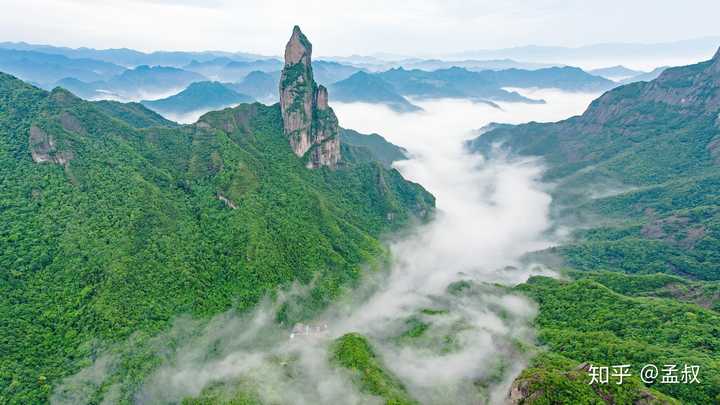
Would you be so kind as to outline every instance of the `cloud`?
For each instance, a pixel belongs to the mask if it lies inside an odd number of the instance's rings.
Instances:
[[[537,311],[533,303],[507,289],[534,274],[549,274],[549,270],[523,263],[522,254],[554,244],[549,215],[550,198],[539,179],[543,163],[534,159],[515,160],[499,154],[488,161],[463,149],[464,140],[477,135],[473,130],[491,121],[522,122],[532,119],[554,120],[583,111],[593,95],[571,95],[549,91],[538,91],[548,105],[503,104],[501,109],[461,100],[417,101],[425,112],[398,114],[382,106],[332,103],[344,127],[384,134],[390,141],[406,148],[413,156],[397,166],[404,176],[424,185],[437,196],[438,212],[435,220],[388,240],[393,258],[390,272],[369,274],[360,289],[336,303],[309,323],[329,326],[307,336],[290,337],[290,327],[277,324],[273,318],[282,301],[303,293],[303,288],[281,296],[280,302],[266,302],[248,314],[225,313],[208,322],[179,320],[171,331],[156,337],[150,346],[164,362],[144,382],[134,398],[137,403],[175,403],[223,383],[244,387],[268,403],[297,404],[374,403],[378,399],[360,392],[349,373],[335,368],[330,361],[329,346],[334,339],[350,331],[366,335],[387,366],[416,398],[422,398],[425,403],[501,403],[514,377],[526,366],[528,352],[522,348],[533,341],[532,321]],[[114,368],[98,363],[63,382],[53,398],[85,398],[105,381]],[[413,321],[424,324],[425,332],[413,339],[401,338]],[[176,336],[186,336],[180,343]]]
[[[472,49],[490,49],[532,44],[572,46],[603,42],[650,42],[667,41],[718,34],[714,18],[720,11],[720,3],[709,0],[696,0],[686,7],[679,7],[676,3],[645,0],[631,2],[616,0],[589,2],[571,2],[555,0],[529,1],[448,1],[430,0],[389,2],[376,0],[362,2],[327,0],[300,3],[280,0],[249,2],[182,0],[121,1],[117,0],[39,0],[33,1],[3,0],[0,18],[0,36],[5,40],[19,40],[72,46],[113,47],[129,47],[144,50],[219,50],[256,52],[272,55],[280,54],[292,26],[299,23],[322,55],[370,54],[381,51],[407,55],[433,55]]]

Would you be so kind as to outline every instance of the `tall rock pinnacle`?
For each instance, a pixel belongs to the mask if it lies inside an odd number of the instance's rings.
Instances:
[[[322,166],[335,167],[340,159],[339,128],[338,121],[333,111],[328,105],[328,95],[327,90],[324,86],[316,84],[313,77],[311,61],[312,45],[301,31],[299,27],[295,26],[291,37],[286,46],[285,53],[285,62],[280,81],[280,103],[285,133],[295,154],[301,157],[308,154],[307,167],[316,168]]]

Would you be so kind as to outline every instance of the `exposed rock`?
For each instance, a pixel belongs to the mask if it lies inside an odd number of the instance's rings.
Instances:
[[[233,209],[237,209],[237,205],[231,200],[220,193],[218,192],[217,194],[217,198],[225,204],[228,208]]]
[[[288,138],[293,152],[299,157],[305,156],[309,151],[307,166],[313,168],[324,166],[334,168],[340,159],[339,130],[338,120],[333,111],[328,104],[328,92],[324,86],[318,86],[314,80],[311,62],[312,46],[298,26],[295,26],[291,37],[287,44],[285,51],[285,63],[281,76],[279,92],[285,134]]]
[[[516,405],[528,403],[529,405],[539,398],[545,393],[541,390],[533,391],[531,389],[531,381],[527,380],[517,380],[513,382],[508,395],[509,404]]]
[[[57,151],[56,143],[53,137],[45,132],[34,124],[30,129],[29,138],[29,148],[33,161],[37,163],[43,163],[47,162],[56,164],[65,165],[75,157],[72,151]]]

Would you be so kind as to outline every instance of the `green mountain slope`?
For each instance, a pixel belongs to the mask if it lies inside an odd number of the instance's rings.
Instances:
[[[608,92],[593,102],[583,115],[553,124],[534,123],[492,130],[471,142],[469,148],[487,153],[494,143],[502,142],[505,147],[518,154],[542,156],[548,168],[544,179],[559,183],[554,192],[559,217],[572,215],[582,220],[594,219],[594,227],[578,232],[580,242],[557,249],[567,260],[569,265],[582,269],[612,269],[635,273],[669,272],[688,277],[709,280],[719,280],[720,252],[720,197],[717,192],[720,175],[717,152],[720,140],[720,53],[712,60],[689,66],[668,69],[655,81],[633,83]]]
[[[147,110],[125,105],[88,103],[59,88],[48,94],[7,75],[0,75],[0,226],[0,403],[44,403],[58,380],[75,372],[105,347],[139,333],[150,335],[160,332],[180,313],[203,318],[233,308],[243,311],[280,287],[317,280],[299,311],[286,311],[278,315],[282,321],[305,317],[323,307],[360,276],[362,265],[375,262],[385,254],[377,237],[406,223],[410,218],[429,216],[435,200],[418,185],[405,181],[397,171],[384,169],[379,163],[356,163],[335,171],[326,169],[308,170],[287,145],[278,106],[248,105],[207,114],[195,125],[178,127],[166,125],[146,127]],[[128,367],[135,379],[152,367],[152,361],[145,359],[141,367]]]
[[[139,129],[143,128],[164,126],[167,127],[178,127],[177,123],[166,119],[159,114],[151,110],[139,103],[123,103],[115,101],[101,100],[93,103],[96,107],[109,116],[120,119],[125,123]]]
[[[378,161],[389,168],[393,162],[407,159],[406,150],[385,140],[383,137],[377,134],[362,134],[356,131],[349,129],[341,129],[340,135],[341,145],[348,149],[347,153],[343,151],[344,160],[357,161]]]
[[[419,404],[409,395],[401,382],[389,371],[383,365],[381,359],[377,356],[372,347],[365,337],[356,333],[349,333],[335,340],[331,348],[331,361],[338,366],[350,371],[356,383],[363,392],[381,397],[387,405],[406,405]]]
[[[697,306],[667,299],[630,297],[619,294],[600,284],[590,280],[563,282],[544,277],[535,277],[516,289],[528,294],[539,303],[540,311],[536,323],[539,329],[539,341],[551,350],[575,361],[607,366],[630,363],[632,374],[638,376],[641,367],[647,364],[663,365],[668,364],[678,365],[680,370],[686,365],[700,365],[700,384],[654,384],[654,389],[689,404],[708,404],[720,398],[720,358],[717,354],[720,347],[720,314]]]
[[[720,50],[712,60],[688,66],[666,69],[655,81],[634,83],[611,90],[593,102],[583,115],[555,123],[537,123],[496,127],[468,144],[476,152],[489,153],[498,144],[516,154],[542,156],[546,165],[545,180],[553,182],[554,214],[558,221],[577,227],[572,241],[548,250],[563,260],[573,281],[565,282],[537,277],[516,288],[534,298],[540,306],[537,322],[540,343],[575,363],[591,362],[602,365],[631,364],[635,367],[651,364],[699,365],[702,376],[700,384],[654,384],[652,388],[690,405],[720,402],[720,377],[718,294],[720,275],[720,195],[718,191],[720,172],[716,150],[720,140]],[[594,403],[569,386],[567,365],[560,367],[542,366],[537,370],[527,370],[517,383],[540,376],[545,385],[544,392],[555,392],[562,400]],[[627,403],[644,403],[636,397]],[[535,256],[542,261],[548,251]]]

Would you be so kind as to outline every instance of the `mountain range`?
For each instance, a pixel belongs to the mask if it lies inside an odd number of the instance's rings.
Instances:
[[[407,98],[429,99],[438,98],[464,98],[478,101],[540,103],[544,100],[532,100],[517,93],[504,89],[511,87],[526,88],[535,87],[560,89],[566,91],[577,91],[598,92],[613,88],[617,84],[602,77],[590,75],[578,68],[566,67],[555,67],[532,70],[509,69],[496,71],[486,70],[477,72],[458,67],[429,71],[417,69],[409,70],[398,68],[376,73],[359,72],[348,78],[333,84],[331,88],[337,100],[347,102],[365,102],[386,104],[395,111],[402,112],[418,111],[420,108],[410,103]]]
[[[520,287],[540,302],[540,342],[573,364],[584,362],[638,364],[679,358],[705,369],[705,384],[696,386],[655,385],[656,390],[686,403],[711,403],[720,397],[720,359],[716,354],[720,344],[720,283],[720,255],[720,202],[717,191],[720,184],[720,49],[711,60],[692,65],[665,69],[655,80],[636,82],[613,89],[592,102],[584,114],[555,123],[530,123],[516,126],[500,125],[467,144],[471,150],[490,155],[497,144],[516,155],[541,156],[547,167],[543,178],[553,183],[554,212],[558,222],[572,225],[577,230],[571,241],[536,255],[538,259],[561,260],[565,268],[572,269],[566,282],[539,277]],[[517,389],[530,396],[538,392],[528,388],[556,378],[568,382],[570,369],[558,370],[556,360],[545,356],[518,381]]]
[[[330,167],[308,169],[306,159],[293,153],[291,135],[280,105],[245,104],[204,115],[193,125],[179,126],[136,104],[85,101],[60,88],[47,92],[6,74],[0,74],[0,163],[4,174],[0,191],[3,210],[0,238],[0,268],[11,270],[0,273],[0,331],[2,398],[19,403],[46,403],[53,384],[83,367],[100,347],[91,342],[117,342],[133,336],[137,344],[169,326],[174,316],[183,313],[205,316],[234,308],[240,311],[254,306],[265,294],[297,282],[305,284],[318,280],[313,293],[294,310],[288,308],[278,316],[290,322],[318,310],[359,279],[362,265],[381,262],[387,253],[378,239],[381,234],[432,214],[435,199],[419,185],[406,181],[387,163],[399,155],[376,135],[361,145],[357,133],[346,131],[345,156]],[[129,388],[135,376],[147,373],[150,368],[129,365],[114,371]],[[317,104],[326,120],[322,134],[333,134],[331,114],[323,104]]]
[[[141,103],[147,107],[165,116],[178,115],[196,111],[205,110],[204,112],[221,109],[243,103],[254,102],[253,98],[247,95],[239,93],[224,85],[222,83],[205,81],[206,82],[195,82],[179,93],[163,99],[142,101]]]
[[[585,61],[632,61],[636,62],[661,61],[666,58],[698,60],[712,55],[720,41],[720,37],[715,36],[677,41],[647,44],[637,43],[607,43],[573,47],[531,45],[500,49],[473,50],[456,53],[447,56],[457,58],[500,59],[506,58],[522,60],[531,62],[554,63],[575,63]]]
[[[143,402],[138,393],[150,375],[168,360],[168,347],[183,347],[182,325],[207,322],[220,313],[246,314],[267,298],[282,303],[267,321],[283,329],[317,315],[359,286],[363,277],[379,274],[391,258],[384,238],[434,217],[435,198],[421,186],[405,179],[391,166],[407,153],[378,134],[364,134],[340,126],[329,99],[383,103],[402,112],[415,108],[406,98],[456,97],[507,102],[534,102],[505,87],[549,86],[571,91],[606,91],[580,115],[554,123],[492,124],[465,147],[491,159],[499,150],[510,159],[538,159],[544,167],[541,177],[552,196],[551,216],[562,239],[552,248],[528,254],[523,264],[546,264],[559,271],[560,277],[535,276],[515,286],[492,285],[469,279],[450,284],[447,292],[469,304],[492,288],[533,300],[533,342],[510,339],[507,349],[530,361],[502,399],[513,404],[711,404],[720,401],[720,59],[720,49],[712,59],[692,65],[659,69],[646,79],[621,85],[572,67],[472,71],[458,66],[431,71],[399,68],[374,73],[312,60],[310,40],[295,26],[277,70],[265,72],[255,55],[169,52],[146,54],[128,50],[71,50],[66,48],[26,49],[6,53],[5,66],[62,86],[48,91],[7,73],[0,73],[0,343],[0,403],[35,404],[61,399],[71,402]],[[354,389],[387,404],[420,404],[386,363],[393,357],[374,348],[372,340],[355,332],[331,338],[323,355],[312,359],[338,374],[347,372]],[[458,334],[432,335],[422,317],[411,317],[400,331],[384,331],[400,351],[407,344],[453,356]],[[203,388],[182,404],[256,403],[251,385],[231,378]],[[637,375],[644,364],[698,366],[700,384],[644,384]],[[173,122],[147,107],[180,111],[230,101],[238,106],[206,113],[186,126]],[[591,366],[626,364],[632,373],[623,384],[599,384],[589,379]],[[67,90],[69,86],[87,99],[100,95],[143,97],[142,91],[173,92],[172,97],[140,103],[84,100]],[[223,83],[183,68],[190,65],[204,73],[248,70],[236,83]],[[496,368],[482,369],[486,380],[498,380],[515,364],[504,360]],[[272,358],[292,380],[295,358]],[[482,381],[472,381],[469,395],[481,401]],[[208,357],[226,350],[210,335]],[[125,63],[154,58],[166,66]],[[248,101],[266,97],[280,102],[269,105]],[[443,315],[431,307],[421,310],[427,316]],[[466,329],[466,324],[452,322],[448,329]],[[602,75],[629,71],[612,67]],[[307,290],[297,298],[285,291]],[[91,61],[72,58],[98,55]]]

